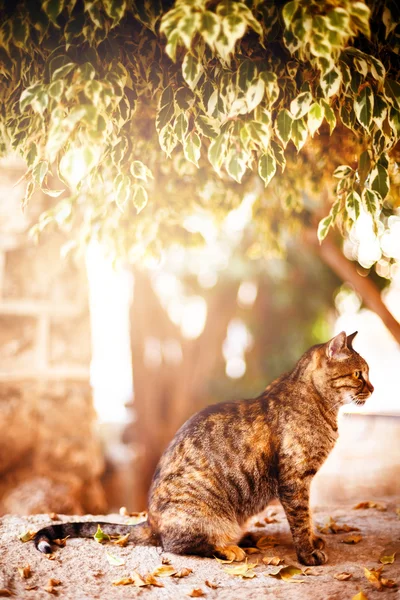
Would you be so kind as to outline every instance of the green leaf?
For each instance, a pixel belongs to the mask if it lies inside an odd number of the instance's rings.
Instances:
[[[291,138],[295,145],[298,153],[304,145],[307,139],[308,132],[305,123],[304,119],[297,119],[293,121],[291,134]]]
[[[55,81],[49,86],[48,91],[48,93],[50,97],[56,100],[59,100],[62,95],[64,88],[64,81],[62,80],[57,80],[59,81]]]
[[[204,115],[197,116],[196,123],[197,127],[202,134],[211,139],[215,139],[220,134],[220,129],[217,121],[209,117]]]
[[[241,153],[236,151],[231,152],[227,160],[226,165],[226,169],[228,173],[233,179],[239,183],[241,183],[242,178],[246,170],[246,163],[245,156]]]
[[[177,137],[182,144],[186,136],[188,128],[188,121],[185,114],[181,112],[178,116],[175,123],[174,130]]]
[[[354,173],[353,169],[350,166],[346,165],[340,165],[340,166],[336,168],[333,174],[334,177],[339,178],[345,178],[349,176]]]
[[[321,242],[325,239],[328,233],[330,228],[333,223],[333,219],[331,215],[329,215],[323,219],[319,222],[317,234],[318,240]]]
[[[379,193],[382,199],[386,197],[389,191],[390,186],[389,181],[389,177],[387,169],[378,163],[372,170],[370,176],[370,188],[375,191]]]
[[[286,160],[283,149],[278,143],[273,140],[272,139],[270,145],[276,161],[280,167],[283,174],[286,164]]]
[[[341,81],[341,72],[334,66],[330,71],[321,77],[320,82],[321,88],[325,97],[328,98],[338,93],[340,87]]]
[[[67,62],[67,63],[55,69],[52,73],[52,81],[60,79],[65,79],[65,78],[72,70],[76,68],[76,64],[71,62]]]
[[[374,99],[373,92],[369,86],[362,89],[359,95],[355,98],[354,103],[354,109],[358,120],[363,127],[368,131],[369,131],[372,122],[374,103]]]
[[[133,161],[130,167],[130,170],[134,178],[140,179],[146,182],[147,183],[149,179],[154,179],[150,169],[140,161],[137,160]]]
[[[26,49],[26,44],[29,37],[29,27],[27,19],[20,18],[19,16],[15,17],[12,20],[12,41],[14,45],[22,49]],[[2,21],[2,23],[4,19],[4,15]]]
[[[373,190],[365,188],[364,189],[361,196],[363,205],[366,211],[375,219],[378,217],[380,210],[381,202],[381,198],[379,194]]]
[[[200,23],[199,32],[202,36],[204,40],[209,46],[213,47],[215,41],[218,37],[220,30],[221,26],[220,17],[211,11],[205,10],[201,15]]]
[[[368,150],[365,150],[360,156],[359,162],[358,173],[361,186],[362,185],[363,185],[368,175],[370,170],[370,166],[371,162],[370,157]]]
[[[194,90],[203,72],[203,68],[200,60],[191,53],[187,53],[184,58],[182,65],[182,74],[184,79],[191,89]]]
[[[35,180],[38,184],[40,186],[42,185],[44,178],[46,175],[48,171],[48,162],[46,161],[41,161],[37,163],[37,164],[33,169],[32,174]]]
[[[255,79],[257,70],[254,61],[249,59],[245,59],[240,65],[237,75],[237,83],[240,90],[245,94],[253,81]]]
[[[255,121],[250,121],[247,125],[247,130],[250,135],[251,139],[259,145],[264,151],[268,148],[270,140],[270,129],[266,124]]]
[[[40,84],[33,84],[33,85],[24,90],[21,94],[19,102],[21,113],[30,105],[32,101],[40,92],[44,87]]]
[[[330,106],[328,102],[322,99],[321,102],[322,107],[324,108],[325,118],[329,125],[330,129],[330,133],[331,135],[333,131],[336,126],[336,117],[334,112]]]
[[[360,214],[361,199],[358,193],[353,190],[347,195],[345,203],[346,209],[349,216],[353,221],[357,220]]]
[[[370,10],[364,2],[359,1],[357,2],[351,2],[349,5],[350,12],[352,20],[356,25],[360,32],[369,38],[370,36],[370,27],[369,23],[370,17]]]
[[[269,152],[261,155],[258,164],[258,172],[266,187],[276,172],[276,162],[275,157]]]
[[[293,119],[287,109],[282,109],[278,114],[275,125],[275,130],[277,135],[284,145],[286,147],[291,135]]]
[[[159,132],[171,121],[175,113],[174,91],[171,85],[170,85],[164,89],[161,96],[160,101],[159,107],[156,120],[156,127]]]
[[[313,137],[315,133],[321,125],[324,118],[324,111],[322,106],[318,102],[314,102],[311,106],[308,112],[307,121],[308,127],[311,137]]]
[[[104,541],[108,541],[110,540],[110,536],[104,533],[101,528],[99,524],[97,527],[97,530],[93,537],[94,537],[94,540],[99,543],[103,543]]]
[[[29,147],[29,151],[26,155],[26,160],[28,167],[31,167],[34,163],[37,157],[37,148],[36,144],[32,143],[31,143]]]
[[[220,170],[223,162],[225,159],[227,151],[227,137],[225,133],[221,133],[218,137],[213,140],[212,141],[209,147],[208,154],[208,158],[214,169],[220,175]]]
[[[373,119],[376,125],[382,130],[384,120],[387,116],[388,106],[384,98],[380,94],[376,94],[374,99],[373,114]]]
[[[308,111],[311,105],[312,101],[312,96],[310,92],[303,92],[296,97],[290,104],[290,111],[294,119],[298,119],[304,116]]]
[[[63,10],[65,1],[63,0],[47,0],[41,4],[44,11],[49,18],[53,23],[56,23],[58,17]]]
[[[295,13],[298,7],[298,2],[299,1],[295,0],[286,3],[282,11],[282,16],[284,20],[285,26],[288,30],[289,29]]]
[[[147,192],[143,186],[138,184],[135,184],[134,189],[133,199],[133,203],[136,209],[138,214],[144,209],[148,202],[148,196]]]
[[[338,7],[331,10],[326,14],[326,26],[333,31],[337,31],[341,33],[344,31],[348,31],[349,21],[349,15],[347,11],[343,8]]]
[[[159,139],[160,145],[164,152],[170,157],[173,150],[176,146],[178,142],[174,131],[172,125],[168,124],[160,131],[159,135]]]
[[[388,78],[385,78],[384,89],[385,95],[390,104],[399,109],[400,109],[400,85],[398,82]]]
[[[193,163],[197,167],[199,166],[198,163],[200,156],[201,141],[199,137],[196,133],[192,133],[191,135],[187,136],[184,141],[183,148],[186,159]]]

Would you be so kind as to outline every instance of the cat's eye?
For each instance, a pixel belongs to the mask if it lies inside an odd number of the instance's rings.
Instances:
[[[354,377],[358,379],[361,379],[362,378],[362,374],[361,371],[355,371],[354,373]]]

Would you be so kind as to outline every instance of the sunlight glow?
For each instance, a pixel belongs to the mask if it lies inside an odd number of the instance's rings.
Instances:
[[[258,291],[257,284],[251,281],[243,281],[240,285],[238,291],[237,300],[240,307],[245,308],[251,308],[253,305],[256,299]]]
[[[245,354],[252,346],[254,341],[252,336],[245,323],[239,319],[232,319],[229,324],[227,330],[227,334],[222,347],[223,355],[226,361],[226,373],[229,378],[240,378],[245,374],[246,370]]]

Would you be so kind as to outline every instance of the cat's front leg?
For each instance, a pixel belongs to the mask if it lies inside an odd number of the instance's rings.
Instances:
[[[327,555],[320,549],[324,546],[324,541],[313,534],[309,506],[309,486],[306,482],[298,481],[295,483],[285,484],[280,486],[280,500],[285,511],[290,527],[295,547],[299,561],[306,565],[320,565],[327,562]]]

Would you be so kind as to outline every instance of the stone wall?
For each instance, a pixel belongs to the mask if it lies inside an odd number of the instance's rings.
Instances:
[[[87,284],[84,267],[69,259],[60,259],[60,249],[66,240],[58,232],[43,235],[37,246],[29,237],[28,230],[48,200],[41,196],[34,197],[24,215],[19,204],[25,190],[23,183],[13,187],[25,170],[18,160],[0,161],[0,513],[64,512],[69,513],[98,512],[105,509],[104,494],[100,479],[103,469],[102,452],[95,434],[95,419],[89,382],[89,368],[91,352]]]

